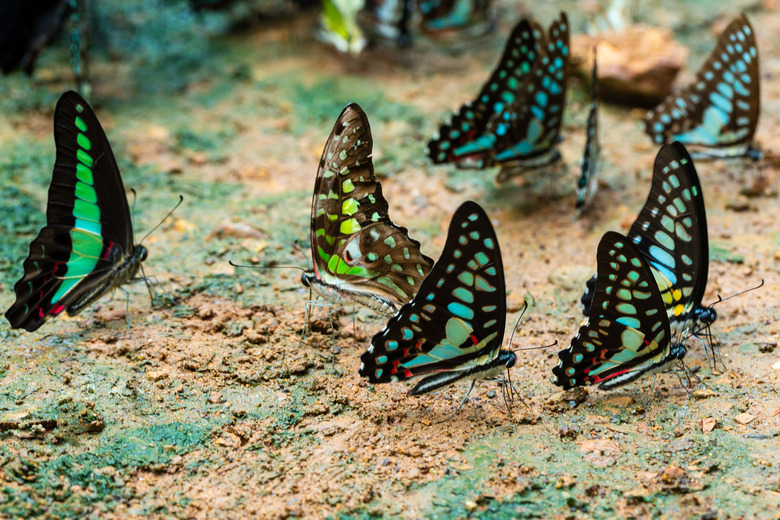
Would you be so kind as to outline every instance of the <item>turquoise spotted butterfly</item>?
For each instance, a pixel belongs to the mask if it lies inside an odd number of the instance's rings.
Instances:
[[[706,289],[709,263],[707,222],[702,190],[693,161],[683,145],[676,142],[662,146],[656,158],[651,189],[645,204],[628,233],[629,238],[659,275],[671,283],[672,291],[664,294],[664,301],[669,319],[673,326],[685,326],[689,319],[693,320],[697,329],[709,327],[717,318],[716,311],[711,307],[703,306],[701,302]],[[592,295],[596,279],[595,275],[588,283],[588,288],[582,298],[585,316],[590,313]]]
[[[721,35],[713,52],[697,74],[694,83],[677,93],[671,95],[645,117],[646,132],[656,144],[678,141],[690,147],[692,158],[702,158],[748,156],[757,160],[761,155],[759,151],[751,148],[760,110],[759,73],[759,58],[753,28],[744,14],[734,19]]]
[[[47,224],[30,244],[30,253],[24,263],[24,275],[15,285],[16,301],[5,314],[12,327],[35,331],[47,320],[66,311],[72,317],[107,292],[133,279],[147,256],[147,249],[133,243],[133,230],[125,191],[115,159],[103,129],[91,108],[81,96],[72,91],[63,94],[57,104],[54,117],[54,133],[56,148],[56,159],[48,195]]]
[[[468,30],[469,35],[478,35],[487,31],[490,26],[488,11],[492,0],[420,0],[419,9],[422,18],[421,23],[422,29],[430,35],[440,34],[449,31],[464,29]]]
[[[552,23],[546,36],[536,22],[522,20],[513,31],[501,61],[476,100],[463,106],[429,143],[429,156],[434,163],[455,162],[459,167],[482,168],[510,162],[515,166],[528,167],[541,166],[558,160],[560,156],[556,148],[565,102],[569,48],[569,26],[565,13],[561,13],[559,19]]]
[[[335,124],[323,151],[314,187],[311,215],[311,243],[314,269],[301,275],[303,285],[312,288],[326,300],[339,304],[349,301],[360,303],[384,315],[392,315],[400,305],[408,301],[416,294],[421,282],[430,271],[434,261],[420,252],[420,243],[409,237],[407,230],[394,224],[388,216],[388,204],[374,173],[372,156],[373,141],[367,116],[358,104],[352,103],[344,109]]]
[[[516,356],[512,351],[501,350],[505,325],[506,308],[504,275],[500,249],[490,220],[479,205],[470,201],[461,205],[453,215],[443,252],[413,300],[402,307],[388,322],[385,328],[374,336],[368,349],[361,357],[360,374],[373,384],[401,381],[425,375],[411,391],[411,395],[421,395],[450,385],[458,381],[473,381],[493,378],[515,364]]]
[[[663,293],[673,291],[668,279],[652,268],[644,256],[629,238],[615,232],[608,232],[602,238],[597,251],[598,275],[592,309],[587,323],[580,327],[569,348],[559,351],[559,363],[553,370],[553,383],[567,389],[584,385],[599,384],[600,389],[610,389],[632,381],[643,375],[661,370],[673,361],[684,358],[686,350],[683,342],[675,341],[665,309]]]
[[[598,188],[598,174],[601,166],[600,147],[598,135],[598,83],[597,60],[596,52],[594,50],[594,59],[591,82],[591,100],[587,124],[587,138],[582,163],[581,174],[577,186],[577,198],[576,207],[580,217],[590,204]]]

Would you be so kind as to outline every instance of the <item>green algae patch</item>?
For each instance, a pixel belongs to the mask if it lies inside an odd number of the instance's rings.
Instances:
[[[4,462],[6,483],[0,501],[0,516],[15,517],[32,517],[44,515],[55,518],[72,518],[91,511],[98,503],[103,511],[111,511],[120,503],[134,497],[133,488],[126,485],[130,474],[140,470],[161,471],[175,456],[184,454],[202,445],[212,431],[209,426],[180,423],[169,423],[135,429],[100,442],[93,449],[80,453],[77,446],[37,446],[16,452],[5,445],[0,450],[0,459]],[[60,452],[58,457],[52,452]]]

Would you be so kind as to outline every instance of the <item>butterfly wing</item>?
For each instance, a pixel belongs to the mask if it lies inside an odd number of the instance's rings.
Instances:
[[[465,202],[453,215],[444,249],[440,258],[424,281],[416,297],[400,309],[383,330],[375,335],[368,350],[361,357],[360,375],[368,378],[369,383],[382,383],[404,380],[423,375],[445,371],[465,370],[487,363],[497,356],[503,340],[506,310],[504,273],[498,242],[489,219],[480,206],[473,202]]]
[[[22,327],[30,331],[37,329],[49,318],[67,309],[69,314],[75,314],[109,288],[106,282],[114,270],[133,250],[131,221],[127,201],[118,168],[104,131],[90,107],[77,93],[71,91],[62,95],[55,110],[54,125],[56,156],[47,209],[47,225],[31,243],[29,256],[24,263],[24,275],[15,285],[16,301],[5,315],[14,328]]]
[[[662,294],[669,318],[673,324],[683,325],[688,319],[692,310],[699,308],[706,288],[708,275],[708,238],[705,207],[699,179],[693,161],[682,144],[676,142],[662,146],[656,158],[651,189],[646,202],[629,232],[628,236],[652,267],[660,272],[671,283],[671,288]],[[582,299],[585,315],[589,314],[593,283],[592,279]]]
[[[660,272],[671,284],[669,290],[661,292],[675,336],[677,332],[675,325],[684,326],[694,308],[699,308],[706,288],[708,276],[708,235],[703,195],[697,173],[692,160],[682,144],[675,142],[663,146],[657,155],[650,194],[642,210],[630,230],[628,235],[653,268]]]
[[[529,166],[540,166],[552,162],[560,157],[554,146],[558,139],[563,113],[567,84],[567,66],[569,54],[569,28],[567,16],[562,12],[559,18],[551,24],[546,38],[539,42],[539,56],[535,63],[531,78],[524,85],[524,89],[514,102],[508,104],[490,120],[483,134],[474,140],[455,149],[454,154],[470,156],[486,153],[482,166],[511,161],[519,162]]]
[[[597,248],[598,276],[591,313],[587,322],[572,340],[570,347],[559,352],[559,363],[553,370],[553,383],[567,389],[581,385],[600,384],[600,388],[607,389],[629,382],[644,374],[660,368],[672,360],[684,356],[684,349],[680,346],[671,347],[671,333],[659,287],[662,277],[655,273],[631,240],[615,232],[607,232]]]
[[[759,77],[759,58],[753,29],[744,13],[734,19],[719,38],[715,49],[699,71],[693,84],[678,93],[673,94],[647,115],[645,122],[647,134],[658,144],[674,141],[709,149],[693,156],[736,156],[748,154],[756,128],[760,106]]]
[[[430,270],[434,261],[420,252],[420,243],[410,238],[406,229],[394,224],[388,216],[388,204],[382,193],[381,187],[374,174],[372,159],[372,138],[368,120],[363,110],[355,103],[347,106],[340,115],[329,137],[321,158],[312,200],[311,239],[316,281],[354,295],[368,295],[387,301],[389,305],[406,303],[416,294],[422,280]]]
[[[598,136],[598,86],[597,57],[594,49],[594,61],[592,73],[591,100],[589,114],[587,122],[587,137],[582,164],[581,176],[578,181],[576,208],[581,216],[592,200],[598,186],[597,180],[600,167],[600,146]]]
[[[468,160],[478,160],[483,153],[475,154],[456,154],[454,150],[481,135],[491,117],[500,112],[509,104],[515,102],[536,61],[538,51],[535,34],[542,35],[527,19],[523,19],[514,28],[507,42],[504,52],[498,65],[485,84],[476,99],[463,105],[452,117],[450,121],[441,126],[437,135],[428,143],[429,151],[428,155],[435,164]]]

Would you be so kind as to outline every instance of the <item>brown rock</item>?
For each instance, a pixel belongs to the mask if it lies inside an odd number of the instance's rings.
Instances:
[[[702,420],[702,432],[706,434],[710,433],[714,430],[717,425],[717,419],[710,417]]]
[[[740,424],[744,425],[748,424],[753,421],[756,417],[748,413],[743,413],[734,417],[734,421]]]
[[[656,105],[669,95],[676,76],[687,60],[688,49],[676,41],[670,29],[635,25],[622,30],[603,33],[597,37],[578,35],[572,36],[573,64],[579,62],[584,77],[590,78],[592,67],[592,48],[598,44],[598,66],[600,95],[603,100],[648,107]]]
[[[600,467],[606,467],[614,464],[621,453],[620,446],[615,442],[605,439],[584,440],[580,445],[580,452],[585,459],[595,466]]]

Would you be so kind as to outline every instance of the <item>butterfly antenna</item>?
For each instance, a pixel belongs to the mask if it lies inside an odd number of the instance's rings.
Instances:
[[[744,294],[751,291],[761,288],[765,282],[763,278],[759,285],[750,288],[729,296],[723,299],[718,293],[718,300],[710,305],[708,306],[711,308],[717,304],[722,302]]]
[[[166,215],[159,223],[155,226],[139,241],[138,245],[141,245],[144,240],[152,233],[160,227],[174,212],[181,204],[183,201],[183,195],[180,195],[179,201],[177,203]]]
[[[514,335],[521,320],[528,307],[528,302],[524,298],[523,305],[523,309],[514,326],[512,330],[512,332],[510,336],[509,347],[511,348],[513,340]]]
[[[293,248],[303,256],[306,262],[307,267],[306,269],[307,271],[311,270],[311,266],[309,264],[309,258],[305,253],[303,249],[300,245],[300,241],[296,239],[293,243]]]
[[[299,266],[258,266],[239,264],[234,263],[232,260],[229,260],[229,264],[234,267],[242,268],[246,268],[258,270],[271,269],[298,269],[306,273],[305,269]]]

